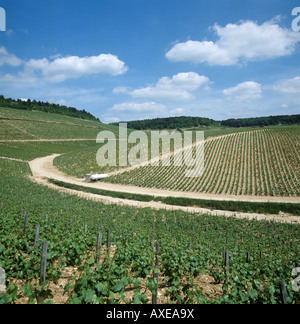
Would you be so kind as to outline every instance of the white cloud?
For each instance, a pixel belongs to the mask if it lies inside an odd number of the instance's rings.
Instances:
[[[120,104],[116,104],[108,111],[115,112],[138,113],[158,113],[166,110],[166,108],[164,105],[156,103],[157,102],[146,102],[142,103],[130,102],[125,102]]]
[[[182,116],[186,114],[186,109],[184,108],[175,108],[177,109],[170,110],[169,113],[170,116]]]
[[[177,107],[167,106],[153,101],[139,102],[129,101],[115,105],[106,111],[100,118],[103,122],[108,123],[123,121],[140,120],[156,118],[160,118],[176,116],[182,116],[188,113],[188,109],[181,107]]]
[[[198,89],[203,85],[208,83],[210,81],[208,77],[199,75],[193,72],[188,72],[186,73],[179,73],[171,78],[167,77],[164,77],[159,80],[156,85],[143,88],[137,89],[130,91],[126,92],[136,99],[156,100],[169,101],[175,101],[190,100],[194,98],[192,92]],[[124,92],[125,88],[121,88],[121,92]],[[116,90],[120,92],[120,89]]]
[[[164,89],[157,87],[148,87],[146,88],[138,89],[131,92],[130,94],[131,94],[133,98],[142,99],[153,100],[172,101],[192,100],[195,97],[189,92],[183,89]]]
[[[5,47],[0,47],[0,66],[7,65],[16,67],[22,65],[23,61],[13,54],[11,54],[7,51]]]
[[[79,78],[87,75],[100,74],[108,74],[114,76],[124,74],[128,69],[125,65],[125,63],[119,60],[118,57],[110,54],[100,54],[99,56],[83,57],[73,56],[56,58],[55,60],[51,61],[45,58],[43,59],[31,59],[26,63],[25,70],[30,71],[40,72],[46,81],[55,82],[61,82],[71,78]]]
[[[293,94],[297,93],[300,94],[300,78],[299,76],[295,77],[296,78],[286,80],[275,86],[274,85],[274,90],[285,93]]]
[[[10,29],[8,29],[5,33],[5,35],[9,36],[13,36],[11,35],[15,34],[14,30]]]
[[[206,83],[209,82],[209,78],[205,76],[201,76],[196,73],[192,72],[189,72],[185,73],[179,73],[175,75],[171,79],[167,77],[161,78],[157,84],[157,87],[159,87],[163,89],[184,89],[189,91],[193,91],[198,89],[201,86]]]
[[[4,82],[24,84],[34,84],[38,85],[43,81],[55,83],[61,82],[71,78],[79,78],[84,76],[100,74],[106,74],[114,76],[120,75],[127,72],[128,68],[123,61],[119,60],[117,56],[110,54],[101,54],[98,56],[83,57],[73,56],[63,57],[59,54],[52,57],[49,61],[47,58],[39,59],[31,59],[28,61],[23,61],[13,54],[10,54],[5,47],[0,47],[0,66],[7,65],[18,67],[22,65],[23,69],[18,71],[16,74],[6,74],[0,75],[0,82]]]
[[[51,61],[52,60],[56,60],[55,59],[63,57],[62,54],[58,53],[57,54],[50,56]]]
[[[114,106],[107,110],[108,111],[99,118],[106,123],[116,122],[123,121],[138,120],[154,118],[158,116],[168,116],[168,111],[166,106],[152,101],[146,102],[126,102],[114,105]]]
[[[216,42],[208,41],[194,41],[190,40],[186,42],[176,44],[166,55],[167,59],[174,62],[183,62],[205,63],[212,65],[229,66],[245,62],[269,59],[276,58],[294,53],[296,45],[300,40],[300,33],[296,33],[289,29],[282,28],[276,23],[276,19],[260,25],[251,21],[243,21],[238,24],[229,24],[223,27],[216,24],[211,28],[219,38]]]
[[[125,93],[125,94],[129,92],[130,88],[129,87],[125,87],[119,86],[121,87],[117,87],[113,89],[113,93],[116,94],[118,94]]]
[[[241,83],[234,87],[227,89],[224,90],[223,93],[229,100],[233,101],[246,102],[250,102],[261,98],[262,97],[262,93],[261,84],[252,81],[248,81],[248,82]]]

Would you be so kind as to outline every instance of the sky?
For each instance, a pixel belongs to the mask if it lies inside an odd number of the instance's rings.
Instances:
[[[88,111],[105,123],[175,116],[195,116],[212,118],[216,120],[300,113],[300,22],[300,2],[296,0],[209,0],[58,0],[0,0],[0,5],[6,12],[6,31],[0,31],[0,93],[6,97],[46,101],[74,107]]]

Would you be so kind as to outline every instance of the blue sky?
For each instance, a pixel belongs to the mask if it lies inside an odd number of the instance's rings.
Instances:
[[[300,33],[292,30],[292,21],[298,16],[292,16],[292,9],[300,6],[299,1],[266,0],[262,1],[220,0],[89,0],[85,1],[71,0],[0,0],[0,6],[6,10],[6,32],[0,32],[0,93],[6,97],[49,101],[87,110],[105,122],[112,122],[168,116],[200,116],[218,119],[264,116],[283,114],[296,114],[300,112]]]

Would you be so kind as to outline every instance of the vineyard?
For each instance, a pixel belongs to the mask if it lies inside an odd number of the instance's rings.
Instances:
[[[295,269],[299,266],[299,224],[270,221],[261,221],[170,210],[130,207],[117,204],[106,204],[49,188],[30,180],[31,172],[28,161],[55,153],[62,155],[56,159],[56,164],[63,170],[81,178],[88,169],[93,170],[95,163],[92,159],[99,146],[91,139],[94,133],[106,129],[114,130],[110,126],[43,113],[7,110],[0,108],[0,121],[0,304],[40,304],[44,303],[67,304],[300,304],[300,296]],[[110,181],[148,187],[196,192],[203,191],[210,193],[287,196],[299,196],[299,127],[272,127],[264,129],[231,129],[209,130],[206,143],[206,169],[202,178],[186,180],[181,174],[186,168],[140,167],[111,177]]]
[[[236,133],[207,140],[205,144],[205,170],[202,176],[198,178],[189,178],[185,177],[186,166],[178,167],[174,166],[174,160],[178,159],[178,155],[171,156],[171,167],[165,167],[159,166],[155,167],[151,166],[142,167],[110,177],[106,181],[114,183],[127,184],[144,187],[175,190],[227,195],[281,196],[300,196],[300,157],[299,153],[300,137],[300,127],[277,127],[260,130]]]
[[[61,155],[55,159],[54,164],[62,171],[67,174],[75,177],[82,178],[85,174],[92,173],[113,173],[120,170],[126,171],[124,167],[119,167],[119,146],[117,141],[116,146],[116,152],[117,157],[116,161],[117,167],[111,166],[101,167],[97,164],[96,157],[97,152],[100,147],[100,144],[94,145],[83,149],[79,149],[66,154]],[[211,127],[203,128],[196,129],[196,131],[203,131],[205,139],[210,139],[216,137],[226,136],[226,135],[242,133],[246,131],[254,131],[259,129],[257,128],[231,128],[233,129],[218,127],[215,128]],[[151,156],[151,141],[149,141],[148,153],[148,157],[149,161],[156,156]],[[128,142],[128,152],[136,145]],[[196,138],[195,134],[195,130],[189,130],[190,131],[193,132],[193,141],[195,142]],[[149,139],[151,138],[150,132],[146,132]],[[173,151],[173,144],[171,143],[170,151]],[[184,170],[177,169],[178,173]],[[129,134],[132,130],[128,129]]]
[[[66,116],[46,113],[44,112],[35,112],[4,108],[0,107],[0,121],[1,125],[0,132],[0,140],[2,141],[28,140],[52,139],[95,139],[98,133],[104,130],[109,130],[115,133],[119,128],[112,126],[106,125],[99,122],[78,119]]]
[[[181,304],[198,303],[275,303],[282,303],[282,292],[280,288],[279,279],[284,280],[286,292],[285,303],[300,303],[300,295],[295,290],[293,284],[295,277],[292,273],[299,260],[299,225],[241,220],[161,210],[141,209],[102,204],[59,193],[46,187],[42,187],[29,181],[27,177],[29,170],[26,163],[4,160],[0,160],[1,173],[0,184],[0,266],[5,270],[7,281],[6,294],[0,294],[0,303],[68,303],[72,304],[177,303]]]

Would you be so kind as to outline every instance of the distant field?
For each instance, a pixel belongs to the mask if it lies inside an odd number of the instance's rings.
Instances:
[[[287,196],[300,196],[300,157],[299,153],[300,137],[300,127],[269,127],[271,128],[246,132],[236,133],[231,136],[221,138],[207,142],[205,146],[205,173],[199,178],[185,178],[186,167],[151,167],[141,167],[134,170],[110,177],[107,181],[115,183],[134,185],[144,187],[167,189],[229,195]]]

